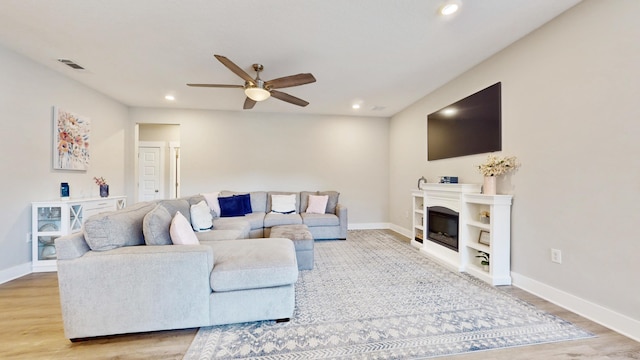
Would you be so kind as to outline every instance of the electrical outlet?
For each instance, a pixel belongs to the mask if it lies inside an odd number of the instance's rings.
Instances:
[[[29,231],[27,234],[26,232],[26,243],[30,243],[32,240],[32,235]]]
[[[557,249],[551,249],[551,261],[556,263],[561,264],[562,262],[562,255],[561,250]]]

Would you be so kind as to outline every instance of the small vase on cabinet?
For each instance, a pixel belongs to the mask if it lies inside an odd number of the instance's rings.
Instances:
[[[485,175],[482,189],[482,193],[486,195],[496,195],[496,176],[486,176]]]
[[[100,190],[100,197],[108,197],[109,195],[109,185],[101,185],[99,186]]]

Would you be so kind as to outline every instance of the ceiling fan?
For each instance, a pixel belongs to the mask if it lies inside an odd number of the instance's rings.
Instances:
[[[226,57],[219,55],[214,55],[222,64],[245,81],[244,85],[208,84],[197,84],[189,83],[188,86],[195,87],[239,88],[243,88],[247,97],[244,103],[243,109],[252,109],[257,102],[265,100],[272,96],[280,100],[303,107],[310,104],[306,101],[286,93],[276,90],[277,89],[302,85],[315,82],[316,80],[312,74],[308,73],[302,73],[266,81],[261,80],[259,74],[264,68],[262,64],[253,64],[253,68],[256,72],[256,78],[254,79],[238,66]]]

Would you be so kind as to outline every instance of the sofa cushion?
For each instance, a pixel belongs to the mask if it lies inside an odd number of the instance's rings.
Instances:
[[[296,212],[296,195],[294,194],[285,195],[273,194],[271,197],[271,212],[279,213],[284,214],[290,214]]]
[[[221,211],[218,199],[220,192],[213,192],[209,193],[205,193],[201,194],[205,199],[210,208],[215,214],[214,213],[213,217],[220,216],[221,212]]]
[[[245,216],[241,217],[233,217],[217,218],[213,220],[214,226],[214,230],[239,230],[242,234],[240,238],[248,238],[251,230],[250,223],[245,220]]]
[[[243,199],[237,196],[231,196],[227,197],[219,197],[218,199],[220,206],[221,211],[220,216],[223,217],[230,217],[243,216],[245,215],[244,208],[244,204]]]
[[[242,220],[248,221],[250,225],[250,230],[260,229],[264,227],[264,221],[265,213],[263,212],[253,212],[253,213],[245,215]]]
[[[300,214],[287,214],[271,213],[267,213],[264,218],[264,227],[267,228],[280,225],[289,225],[302,224],[302,219]]]
[[[328,201],[328,195],[308,195],[308,205],[305,212],[308,213],[325,214]]]
[[[171,245],[172,243],[169,233],[170,225],[172,220],[172,216],[165,207],[159,204],[156,207],[145,215],[143,221],[143,232],[146,245]]]
[[[225,229],[218,229],[205,232],[196,232],[195,234],[201,244],[207,241],[211,241],[230,240],[243,239],[245,238],[243,230]]]
[[[213,225],[212,220],[211,210],[205,200],[203,200],[198,203],[191,205],[190,209],[191,223],[194,231],[206,231],[211,229]]]
[[[143,232],[143,222],[144,216],[156,206],[156,202],[141,202],[116,211],[97,214],[92,216],[85,220],[83,227],[84,237],[91,250],[96,251],[102,251],[109,250],[125,246],[143,245],[145,242]]]
[[[250,193],[251,205],[253,214],[254,213],[266,213],[267,197],[267,192],[263,191],[255,191]]]
[[[244,214],[243,215],[249,214],[253,212],[252,210],[252,206],[250,196],[250,194],[246,194],[233,195],[241,199]]]
[[[322,191],[324,192],[319,191],[316,195],[328,195],[328,201],[326,209],[326,213],[335,214],[336,212],[336,207],[339,202],[339,197],[340,193],[336,191]]]
[[[308,207],[308,203],[309,195],[317,195],[317,191],[312,191],[314,192],[308,191],[301,191],[300,194],[300,212],[304,212],[307,208]]]
[[[295,212],[298,213],[300,212],[299,203],[300,205],[300,193],[296,192],[268,192],[267,195],[267,203],[266,212],[268,213],[272,211],[272,195],[295,195],[296,201],[295,200],[296,207]]]
[[[251,212],[266,212],[267,198],[267,192],[263,191],[253,191],[248,193],[249,195]],[[246,195],[246,192],[240,192],[234,191],[224,190],[218,193],[220,197],[228,197],[233,196]]]
[[[180,211],[177,211],[171,222],[169,233],[173,244],[178,245],[198,245],[199,241],[194,232],[190,223],[185,216],[180,213]]]
[[[211,246],[215,255],[214,267],[211,273],[210,282],[213,291],[219,292],[281,286],[295,283],[298,277],[298,273],[295,249],[291,240],[282,238],[272,238],[268,239],[252,239],[209,242],[205,245]]]
[[[191,221],[190,216],[190,204],[188,198],[181,198],[177,199],[161,200],[158,204],[164,206],[172,217],[175,216],[176,212],[180,211],[185,218],[190,222]]]
[[[301,215],[303,223],[304,224],[311,227],[322,226],[336,226],[340,225],[338,216],[331,214],[322,214],[306,213],[302,213]]]

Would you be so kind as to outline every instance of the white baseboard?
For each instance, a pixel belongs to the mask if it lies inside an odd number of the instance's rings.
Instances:
[[[349,223],[348,226],[348,230],[364,230],[383,229],[390,229],[391,224],[389,223]]]
[[[513,285],[557,305],[582,316],[636,341],[640,341],[640,321],[580,298],[576,296],[563,291],[517,273],[512,272]]]
[[[411,230],[398,226],[394,224],[391,224],[389,229],[410,239],[412,239],[413,235]]]
[[[0,271],[0,284],[2,284],[23,276],[30,274],[32,271],[32,264],[29,262],[6,269]]]

